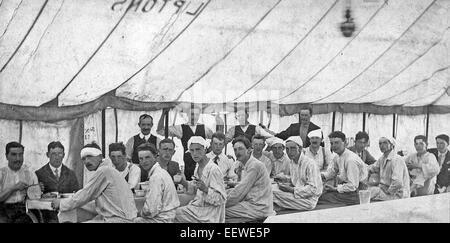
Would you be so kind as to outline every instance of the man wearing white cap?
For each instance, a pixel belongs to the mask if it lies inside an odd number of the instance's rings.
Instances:
[[[225,222],[225,213],[226,193],[223,179],[223,175],[218,165],[212,162],[206,155],[207,141],[202,137],[198,136],[194,136],[189,139],[188,144],[189,150],[196,165],[193,177],[194,177],[193,181],[188,182],[183,174],[182,177],[181,183],[188,191],[194,193],[195,197],[188,205],[178,208],[176,212],[175,222],[182,223],[221,223]]]
[[[95,199],[95,210],[98,215],[90,222],[122,223],[131,222],[137,215],[137,211],[132,193],[127,182],[123,178],[118,171],[110,166],[106,166],[102,160],[102,152],[97,144],[92,143],[84,146],[81,152],[81,158],[86,168],[90,171],[95,171],[92,177],[87,184],[70,198],[60,199],[54,199],[51,206],[55,209],[59,209],[61,213],[82,207],[91,201]]]
[[[325,149],[323,146],[321,146],[323,138],[323,134],[321,130],[317,129],[312,131],[308,133],[308,137],[310,141],[310,146],[305,149],[305,155],[315,161],[320,171],[323,172],[328,168],[328,166],[336,155],[332,153],[329,149]]]
[[[272,170],[270,176],[270,177],[274,177],[283,178],[290,175],[289,166],[290,160],[288,156],[284,153],[285,146],[285,142],[281,139],[276,137],[271,137],[266,140],[271,151],[269,152],[265,151],[264,153],[272,162]]]
[[[323,186],[321,179],[320,172],[314,160],[311,159],[302,154],[302,149],[303,143],[300,136],[294,136],[287,139],[286,144],[286,150],[288,155],[291,160],[290,167],[290,180],[287,184],[283,183],[279,183],[277,187],[281,190],[273,190],[274,204],[275,204],[282,208],[298,210],[310,210],[314,209],[322,192]]]
[[[393,138],[389,139],[385,137],[381,137],[379,140],[379,146],[380,150],[383,154],[375,163],[371,164],[368,168],[369,173],[377,173],[379,176],[379,183],[377,186],[369,187],[371,194],[371,199],[381,201],[405,198],[410,198],[410,190],[408,170],[404,161],[395,151],[395,141]]]
[[[238,167],[241,172],[241,180],[235,187],[229,191],[226,206],[226,216],[227,222],[245,222],[264,219],[269,216],[274,215],[273,206],[273,197],[271,184],[269,176],[263,163],[251,156],[251,142],[244,136],[236,138],[233,142],[233,146],[236,157],[238,161]]]

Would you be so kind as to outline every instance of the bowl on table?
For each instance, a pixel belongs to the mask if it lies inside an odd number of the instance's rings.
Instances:
[[[70,198],[76,193],[61,193],[60,196],[62,198]]]
[[[143,190],[134,190],[136,198],[137,197],[144,197],[145,195],[145,191]]]

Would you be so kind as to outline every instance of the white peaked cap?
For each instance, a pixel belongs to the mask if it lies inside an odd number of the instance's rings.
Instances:
[[[322,130],[321,129],[318,129],[314,130],[308,133],[308,136],[309,138],[316,137],[322,138],[323,136]]]
[[[293,136],[289,137],[286,141],[286,142],[291,141],[298,144],[301,147],[303,147],[303,142],[300,136]]]
[[[283,145],[284,147],[285,145],[285,144],[284,140],[281,139],[277,137],[271,137],[267,139],[266,140],[266,141],[268,145],[269,146],[273,146],[274,144],[278,144],[278,143]]]
[[[207,141],[202,137],[200,136],[193,136],[189,139],[188,144],[188,148],[189,148],[191,144],[199,144],[201,145],[206,149],[208,145]]]

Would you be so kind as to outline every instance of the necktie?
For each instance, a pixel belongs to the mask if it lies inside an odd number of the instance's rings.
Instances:
[[[215,157],[213,162],[216,164],[218,164],[219,156],[217,156]]]
[[[59,181],[58,167],[57,169],[56,167],[55,172],[55,176],[58,181]]]

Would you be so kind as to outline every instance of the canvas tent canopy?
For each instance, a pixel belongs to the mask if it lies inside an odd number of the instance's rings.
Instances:
[[[410,142],[412,132],[432,135],[450,130],[447,123],[450,111],[450,55],[450,0],[321,0],[105,0],[101,1],[27,0],[0,0],[0,120],[0,146],[11,140],[28,140],[32,151],[42,150],[50,140],[62,140],[74,152],[85,139],[88,127],[96,127],[95,134],[103,124],[114,123],[115,131],[103,131],[112,133],[113,140],[122,139],[136,131],[136,127],[121,133],[123,121],[134,121],[127,126],[135,126],[140,111],[160,112],[162,108],[189,107],[190,103],[202,104],[205,113],[232,112],[235,105],[245,104],[267,117],[275,106],[278,124],[275,130],[281,130],[298,118],[289,116],[297,114],[300,104],[311,104],[316,114],[312,119],[330,131],[334,128],[353,133],[361,129],[372,130],[371,136],[375,137],[387,130],[389,134],[405,133],[404,140]],[[349,6],[357,28],[350,38],[343,37],[338,25],[344,21],[344,9]],[[42,151],[34,158],[46,161]],[[79,123],[86,127],[80,131]]]

